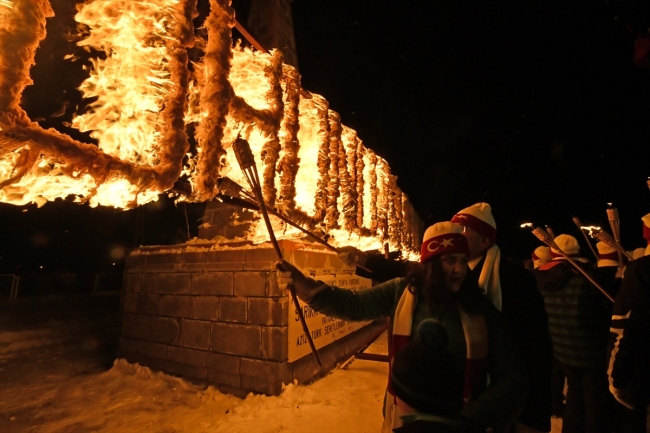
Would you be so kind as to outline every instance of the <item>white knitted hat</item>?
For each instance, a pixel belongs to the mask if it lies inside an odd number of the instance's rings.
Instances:
[[[452,218],[451,222],[470,228],[485,237],[496,243],[496,223],[492,214],[490,205],[486,203],[478,203],[460,211]]]
[[[597,267],[616,267],[620,266],[620,264],[617,250],[612,246],[604,242],[599,241],[596,245],[598,252],[598,258]]]
[[[535,270],[540,266],[553,260],[553,258],[551,255],[549,246],[540,246],[536,248],[532,254],[532,258],[534,267]]]

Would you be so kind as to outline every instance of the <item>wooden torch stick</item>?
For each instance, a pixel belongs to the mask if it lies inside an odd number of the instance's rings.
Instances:
[[[606,243],[613,247],[621,254],[625,255],[629,260],[633,260],[633,256],[626,251],[625,250],[610,234],[603,230],[598,227],[590,227],[590,235],[595,238],[602,242]]]
[[[607,210],[607,214],[610,225],[612,229],[612,233],[617,244],[620,245],[620,222],[617,208],[611,208]],[[620,263],[619,267],[623,267],[623,254],[617,247],[617,251],[619,258],[619,263]]]
[[[613,297],[602,287],[585,271],[574,260],[564,253],[546,231],[543,228],[539,227],[533,230],[532,233],[539,239],[547,245],[552,248],[556,250],[565,258],[580,272],[597,288],[613,303],[614,301]]]
[[[579,218],[577,217],[572,217],[572,219],[574,223],[580,231],[584,237],[590,249],[594,255],[596,259],[597,262],[599,259],[598,255],[590,241],[589,238],[585,232],[582,228],[583,227]]]
[[[268,231],[271,242],[275,250],[279,260],[283,260],[283,256],[272,227],[263,197],[256,166],[254,158],[248,142],[238,137],[232,146],[240,166],[255,196]],[[307,325],[300,305],[294,287],[290,285],[289,290],[303,330],[315,359],[319,367],[323,367],[321,362]]]

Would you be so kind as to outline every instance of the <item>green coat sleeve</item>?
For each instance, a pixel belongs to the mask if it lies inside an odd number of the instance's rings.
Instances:
[[[493,427],[495,431],[500,431],[515,421],[520,412],[529,389],[528,376],[522,359],[500,313],[490,304],[486,313],[486,321],[488,328],[489,348],[488,363],[489,385],[479,397],[465,405],[461,412],[463,416],[476,420],[486,427]]]
[[[399,278],[376,285],[368,289],[356,290],[351,290],[330,286],[315,296],[309,305],[315,310],[326,315],[348,321],[359,321],[372,320],[393,315],[398,300],[405,287],[404,279]]]

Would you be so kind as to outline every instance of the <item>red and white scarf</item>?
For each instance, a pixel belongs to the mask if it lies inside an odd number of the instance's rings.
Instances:
[[[464,401],[468,402],[481,393],[487,385],[487,371],[488,337],[487,327],[484,316],[465,312],[462,308],[458,307],[467,347],[465,374]],[[417,301],[417,296],[410,292],[408,286],[404,291],[397,305],[392,326],[392,337],[389,349],[390,369],[392,369],[394,355],[401,350],[411,341],[413,314]],[[389,372],[389,378],[385,403],[385,417],[381,432],[389,433],[395,428],[402,426],[400,415],[404,415],[396,403],[396,398],[391,386]]]

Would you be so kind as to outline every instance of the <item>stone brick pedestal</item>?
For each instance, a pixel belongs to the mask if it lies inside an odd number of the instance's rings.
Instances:
[[[226,392],[244,397],[250,391],[272,395],[280,394],[283,383],[304,382],[326,373],[363,343],[381,324],[351,324],[321,315],[303,305],[323,366],[320,370],[308,348],[288,293],[279,290],[273,268],[276,257],[270,243],[255,246],[249,243],[222,245],[205,243],[189,245],[143,247],[135,251],[127,258],[125,278],[122,291],[122,333],[120,341],[120,356],[128,360],[195,381],[209,382]],[[370,281],[354,276],[354,269],[343,266],[333,253],[319,245],[280,240],[284,257],[303,271],[324,280],[351,287],[370,286]]]

